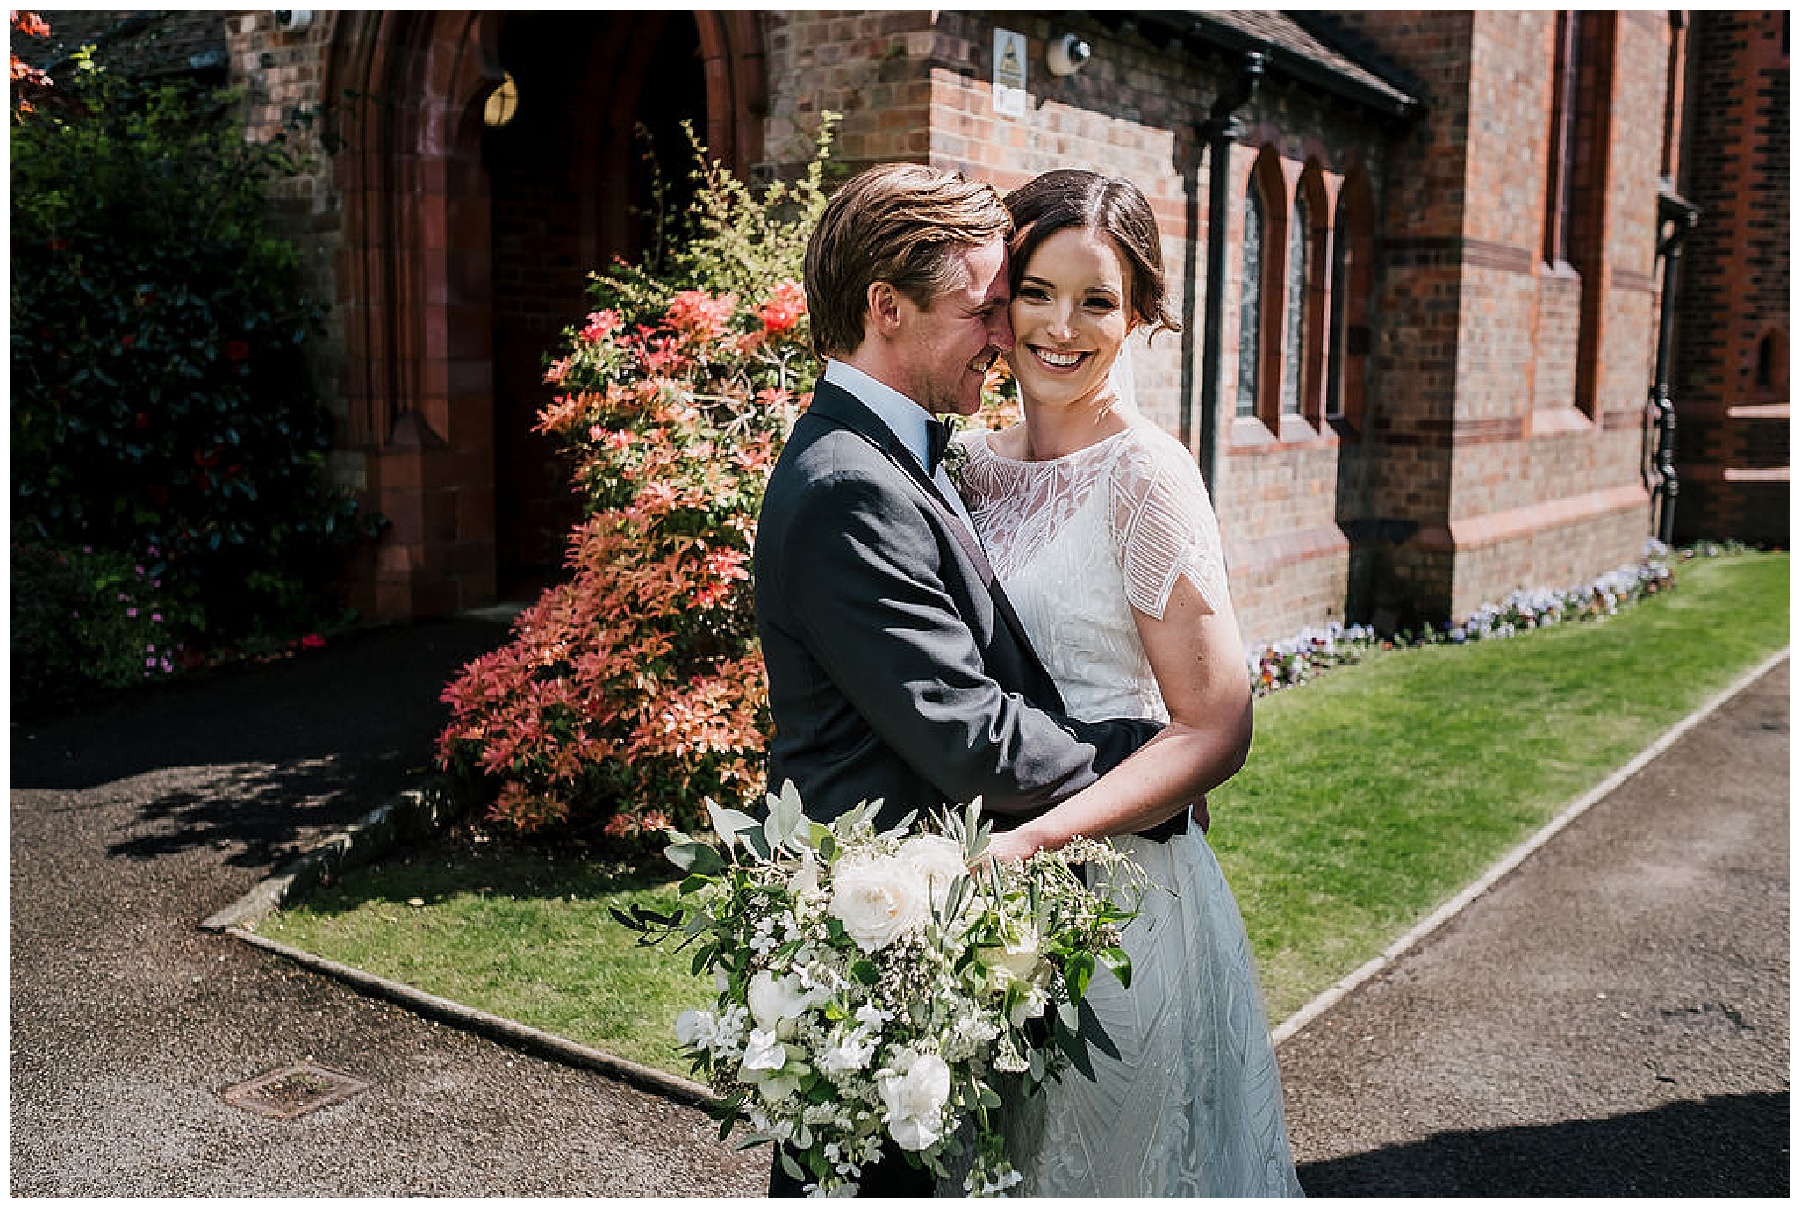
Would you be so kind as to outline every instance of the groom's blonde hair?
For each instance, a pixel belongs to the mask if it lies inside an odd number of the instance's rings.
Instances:
[[[813,346],[821,357],[849,355],[862,344],[869,286],[878,281],[888,282],[923,310],[956,281],[946,261],[954,246],[977,246],[1010,235],[1013,221],[993,186],[919,164],[895,163],[874,167],[849,180],[831,198],[807,245],[804,275]]]

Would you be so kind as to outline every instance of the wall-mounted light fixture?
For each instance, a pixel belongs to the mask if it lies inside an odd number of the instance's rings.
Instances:
[[[1046,50],[1046,63],[1049,70],[1054,76],[1065,77],[1074,74],[1091,58],[1092,52],[1091,46],[1076,34],[1070,33],[1051,40]]]
[[[508,73],[504,73],[502,82],[486,100],[483,115],[484,124],[491,128],[500,128],[509,124],[515,116],[519,101],[519,92],[515,79]]]

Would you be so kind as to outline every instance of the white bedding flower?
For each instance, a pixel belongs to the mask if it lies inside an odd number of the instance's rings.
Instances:
[[[676,1018],[675,1033],[679,1043],[705,1048],[712,1044],[718,1033],[718,1022],[709,1010],[685,1010]]]
[[[827,1049],[821,1054],[819,1064],[827,1072],[846,1072],[865,1069],[873,1057],[876,1047],[876,1040],[858,1031],[845,1036],[840,1042]]]
[[[929,918],[929,884],[911,863],[897,857],[875,857],[863,860],[843,860],[835,870],[830,913],[842,923],[846,932],[864,952],[879,951],[904,935],[921,929]]]
[[[788,973],[778,978],[768,971],[759,971],[753,975],[747,989],[747,998],[750,1011],[760,1029],[773,1033],[781,1022],[797,1018],[818,1001],[819,992],[805,989],[796,973]]]
[[[878,1088],[886,1113],[884,1120],[894,1141],[902,1148],[917,1151],[927,1149],[939,1140],[943,1127],[943,1109],[948,1100],[951,1087],[950,1069],[942,1058],[935,1053],[916,1053],[903,1050],[892,1069],[884,1069],[878,1075]]]
[[[790,879],[788,885],[789,890],[798,897],[819,892],[820,886],[820,865],[809,847],[803,851],[801,867]]]
[[[1010,1022],[1016,1027],[1022,1027],[1026,1020],[1040,1017],[1045,1013],[1050,1001],[1048,993],[1042,986],[1032,985],[1025,995],[1013,1008],[1010,1014]]]
[[[778,1071],[787,1063],[786,1049],[777,1037],[773,1029],[759,1029],[752,1029],[747,1040],[742,1061],[743,1068],[747,1070]]]

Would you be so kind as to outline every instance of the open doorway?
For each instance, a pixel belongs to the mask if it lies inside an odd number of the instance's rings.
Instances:
[[[636,261],[651,235],[652,180],[638,129],[645,128],[676,207],[682,204],[690,160],[682,120],[706,132],[707,92],[699,34],[692,13],[677,11],[511,13],[500,34],[499,55],[509,97],[489,107],[483,149],[492,197],[492,291],[496,554],[500,598],[529,599],[560,577],[567,535],[581,513],[570,487],[570,467],[550,439],[532,432],[538,412],[555,391],[541,380],[547,355],[559,345],[564,328],[578,326],[587,309],[587,275],[620,257]]]

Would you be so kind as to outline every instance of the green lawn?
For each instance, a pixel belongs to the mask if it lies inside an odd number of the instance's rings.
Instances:
[[[1213,841],[1240,902],[1258,957],[1273,1024],[1371,957],[1573,799],[1624,763],[1670,725],[1788,640],[1789,561],[1784,553],[1683,562],[1677,588],[1600,623],[1569,624],[1503,641],[1392,652],[1258,701],[1256,742],[1246,769],[1212,797]],[[648,875],[478,848],[430,853],[356,873],[258,928],[272,938],[633,1059],[686,1074],[669,1030],[676,1013],[711,994],[680,952],[637,948],[606,908],[627,900],[668,907],[674,892],[657,868]]]

